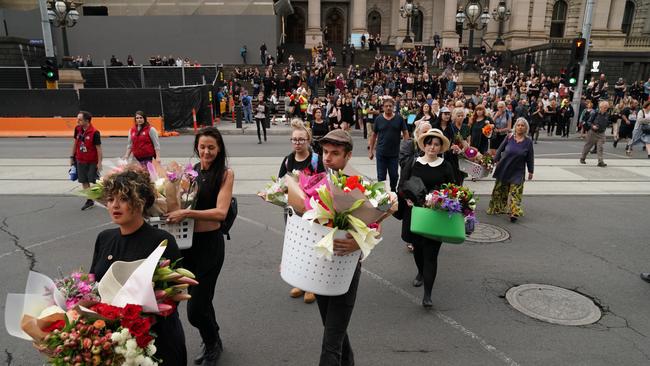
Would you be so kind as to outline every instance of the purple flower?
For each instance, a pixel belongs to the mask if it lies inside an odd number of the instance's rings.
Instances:
[[[167,176],[167,179],[172,182],[176,182],[174,181],[178,180],[178,176],[176,172],[172,171],[168,171],[166,172]]]
[[[194,181],[198,176],[198,172],[195,170],[194,170],[192,165],[188,163],[185,168],[184,173],[188,178],[190,181]]]

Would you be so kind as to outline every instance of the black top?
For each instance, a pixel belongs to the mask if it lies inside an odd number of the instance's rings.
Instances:
[[[482,130],[486,123],[487,122],[491,122],[491,118],[487,117],[479,121],[479,119],[473,123],[471,127],[471,146],[476,148],[481,154],[485,154],[489,147],[489,139],[483,134]]]
[[[327,122],[323,120],[321,123],[312,122],[312,133],[314,138],[319,138],[325,136],[329,131],[329,127]]]
[[[383,114],[381,114],[375,118],[374,127],[373,125],[374,132],[377,136],[376,155],[387,157],[399,157],[400,142],[402,135],[402,131],[406,131],[408,129],[405,121],[399,114],[395,114],[390,120],[386,120]]]
[[[281,178],[289,172],[296,170],[302,171],[306,169],[309,170],[309,174],[324,172],[325,170],[323,163],[318,154],[311,153],[305,160],[301,161],[296,161],[294,151],[283,159],[279,172],[278,177]]]
[[[440,188],[441,185],[447,183],[454,183],[455,179],[455,174],[452,166],[448,161],[444,161],[439,166],[433,167],[427,164],[422,164],[416,160],[413,166],[411,175],[414,176],[420,177],[429,192]]]
[[[119,228],[105,230],[99,234],[96,240],[92,262],[89,272],[95,274],[97,281],[101,280],[114,261],[125,261],[129,262],[147,258],[158,246],[163,240],[168,239],[168,245],[162,257],[174,261],[180,258],[180,252],[173,236],[165,231],[152,227],[145,222],[140,228],[130,235],[121,235]],[[164,361],[168,365],[186,365],[186,353],[184,331],[176,310],[174,313],[167,317],[156,317],[156,322],[152,327],[152,331],[157,335],[155,342],[157,350],[156,357]]]
[[[198,190],[196,197],[194,210],[204,210],[216,208],[217,199],[221,184],[216,182],[219,175],[215,173],[215,177],[211,177],[211,172],[208,170],[204,170],[200,169],[200,164],[195,164],[194,169],[200,173],[197,178]]]

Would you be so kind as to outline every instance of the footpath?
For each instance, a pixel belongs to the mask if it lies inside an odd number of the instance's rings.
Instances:
[[[650,195],[650,159],[611,159],[607,161],[609,167],[603,168],[595,167],[595,159],[588,160],[588,165],[580,165],[576,159],[537,158],[534,179],[525,183],[525,195],[565,195],[570,196],[593,195]],[[68,179],[68,159],[17,159],[0,159],[0,195],[75,195],[81,185]],[[234,191],[235,195],[254,195],[270,181],[270,177],[277,174],[277,162],[283,158],[278,156],[266,157],[233,157],[228,160],[235,171],[236,177]],[[375,177],[375,161],[371,161],[364,157],[354,157],[351,161],[352,165],[370,177]],[[491,193],[494,183],[493,178],[485,178],[474,182],[467,180],[467,185],[481,195],[487,195]],[[166,159],[184,162],[186,158],[170,157]]]

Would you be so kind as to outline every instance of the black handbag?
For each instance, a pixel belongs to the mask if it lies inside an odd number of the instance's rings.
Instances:
[[[238,203],[236,197],[232,197],[229,209],[225,218],[221,225],[221,229],[222,233],[226,236],[227,240],[231,240],[229,232],[233,225],[236,218],[238,214]]]

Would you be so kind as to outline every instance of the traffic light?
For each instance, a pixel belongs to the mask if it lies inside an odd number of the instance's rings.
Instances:
[[[55,58],[48,57],[45,62],[41,67],[42,73],[46,81],[53,82],[59,79],[58,67],[57,62]]]
[[[583,59],[585,54],[586,46],[586,39],[582,38],[575,38],[572,43],[572,53],[573,57],[572,58],[573,60],[581,62]]]
[[[568,84],[571,86],[576,86],[578,81],[579,75],[580,65],[576,63],[575,63],[570,66],[568,74]]]

